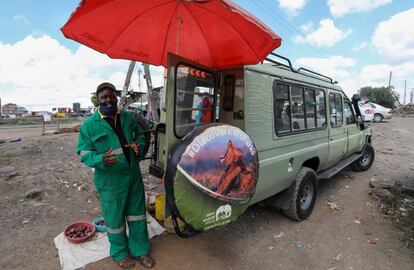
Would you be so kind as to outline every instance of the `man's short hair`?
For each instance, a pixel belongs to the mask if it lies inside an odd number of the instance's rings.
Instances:
[[[97,97],[99,93],[105,89],[109,89],[113,91],[116,96],[116,89],[114,85],[108,82],[103,82],[105,83],[102,83],[97,87],[96,91],[96,95]]]

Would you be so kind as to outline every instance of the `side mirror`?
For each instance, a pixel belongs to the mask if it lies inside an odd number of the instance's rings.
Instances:
[[[355,112],[358,117],[361,117],[362,114],[361,114],[358,103],[361,99],[360,95],[358,94],[354,94],[352,97],[352,104],[354,108]]]
[[[356,101],[357,102],[361,100],[361,98],[359,94],[354,94],[352,97],[352,101],[355,102]]]

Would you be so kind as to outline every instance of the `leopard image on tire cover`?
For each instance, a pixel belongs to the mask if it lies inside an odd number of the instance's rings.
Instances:
[[[203,231],[224,225],[234,220],[244,212],[248,206],[250,200],[254,194],[258,176],[258,160],[257,151],[250,137],[239,128],[222,124],[217,124],[199,128],[196,132],[188,134],[182,143],[179,159],[172,165],[176,167],[173,183],[174,202],[181,218],[196,230]]]

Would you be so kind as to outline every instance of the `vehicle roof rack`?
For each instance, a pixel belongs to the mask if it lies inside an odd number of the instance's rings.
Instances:
[[[314,71],[310,70],[306,68],[302,67],[296,70],[294,69],[291,62],[288,58],[275,53],[270,53],[270,55],[272,55],[281,59],[285,60],[288,64],[288,65],[282,63],[276,60],[268,58],[266,58],[266,60],[274,64],[283,66],[288,68],[293,72],[297,73],[301,73],[303,75],[314,78],[318,78],[316,76],[320,77],[319,78],[332,84],[336,84],[337,82],[332,79],[332,78]]]
[[[285,57],[274,53],[269,53],[274,56],[282,59],[286,61],[290,65],[287,65],[273,59],[267,58],[264,59],[266,60],[277,65],[280,65],[288,68],[293,72],[297,72],[293,67],[291,63],[290,59],[289,59]]]
[[[334,81],[333,80],[333,79],[327,76],[314,71],[310,70],[306,68],[301,67],[297,70],[299,74],[302,71],[304,71],[312,74],[315,75],[319,76],[325,79],[329,82],[333,84],[335,84],[338,82]]]

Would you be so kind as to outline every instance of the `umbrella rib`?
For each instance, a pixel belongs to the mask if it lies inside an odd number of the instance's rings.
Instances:
[[[215,59],[213,58],[213,54],[212,54],[210,46],[209,46],[203,30],[199,23],[192,14],[188,8],[184,5],[183,5],[189,13],[193,18],[194,20],[197,24],[199,28],[203,35],[203,37],[205,41],[207,47],[209,51],[211,59],[215,62]]]
[[[107,49],[106,52],[107,52],[111,49],[113,45],[120,36],[126,31],[129,26],[139,18],[151,10],[155,9],[153,8],[158,8],[165,5],[170,4],[170,3],[175,1],[176,0],[172,0],[167,2],[166,2],[162,4],[152,7],[148,9],[144,12],[140,14],[130,21],[119,33],[114,39],[110,45]]]
[[[171,16],[170,23],[169,21],[168,27],[167,34],[164,40],[164,44],[162,52],[163,56],[162,54],[161,63],[165,62],[163,61],[164,59],[164,53],[166,49],[167,43],[169,32],[169,30],[171,26],[172,21],[174,17],[175,16]],[[173,15],[174,15],[178,7],[178,1],[175,8],[175,9],[173,13]]]
[[[222,17],[201,6],[197,6],[197,7],[215,15],[221,19],[233,28],[245,42],[248,46],[254,53],[256,55],[257,59],[260,59],[256,52],[246,39],[241,34],[236,28],[225,19]]]

